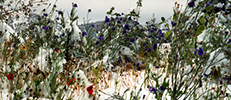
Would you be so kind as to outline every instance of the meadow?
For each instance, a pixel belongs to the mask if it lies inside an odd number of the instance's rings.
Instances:
[[[219,9],[215,9],[216,1],[202,0],[196,0],[188,1],[185,10],[178,2],[174,2],[173,10],[174,14],[168,18],[161,17],[161,22],[157,22],[154,15],[143,26],[139,22],[139,16],[142,5],[142,0],[137,0],[137,7],[128,14],[115,12],[113,6],[107,13],[102,25],[97,25],[89,20],[91,9],[87,10],[87,16],[84,22],[84,27],[78,27],[78,3],[69,4],[73,7],[69,13],[59,9],[55,4],[48,4],[44,1],[27,0],[23,1],[18,1],[1,1],[2,5],[0,20],[1,18],[0,29],[0,100],[18,100],[22,99],[43,100],[167,100],[177,100],[206,99],[211,100],[215,99],[224,100],[229,100],[231,97],[230,72],[231,74],[231,44],[230,21],[227,14],[228,6]],[[35,17],[34,22],[25,20],[26,17],[31,17],[34,13],[29,7],[47,5],[39,15]],[[13,9],[10,6],[15,4],[19,6]],[[12,27],[8,24],[10,20],[13,22]],[[231,4],[227,0],[226,6]],[[19,27],[14,27],[22,22]],[[68,13],[68,17],[63,16]]]

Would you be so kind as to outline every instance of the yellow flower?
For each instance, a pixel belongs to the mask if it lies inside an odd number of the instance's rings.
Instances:
[[[26,50],[28,48],[26,46],[22,46],[21,49]]]

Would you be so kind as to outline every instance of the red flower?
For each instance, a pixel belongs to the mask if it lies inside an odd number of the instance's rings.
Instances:
[[[55,48],[55,50],[58,54],[59,53],[59,49]]]
[[[93,88],[94,84],[93,84],[89,86],[88,86],[86,90],[87,90],[89,94],[90,96],[93,92]]]
[[[13,73],[9,73],[7,77],[9,81],[13,81],[14,77]]]
[[[71,82],[70,76],[67,80],[68,87],[71,83],[75,82],[76,79],[74,77],[72,81]]]

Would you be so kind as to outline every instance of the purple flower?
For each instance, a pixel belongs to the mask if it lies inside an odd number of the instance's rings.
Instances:
[[[192,1],[188,3],[188,5],[189,7],[193,7],[194,5],[194,1]]]
[[[56,17],[56,20],[59,20],[59,17]]]
[[[13,47],[16,48],[16,44],[13,44]]]
[[[77,7],[77,4],[73,4],[74,7]]]
[[[79,44],[81,44],[81,41],[78,41]]]
[[[124,19],[122,18],[118,19],[121,21]]]
[[[87,35],[88,34],[84,31],[83,30],[82,35],[83,37]]]
[[[158,90],[153,87],[151,87],[150,86],[149,91],[152,92],[156,93],[157,91]]]
[[[94,27],[94,24],[90,25],[93,27]]]
[[[48,15],[49,14],[43,13],[43,16],[47,17]]]
[[[110,22],[110,20],[106,15],[105,19],[105,23],[106,23]]]
[[[103,40],[103,37],[101,36],[99,36],[98,39]]]
[[[124,29],[130,30],[129,29],[129,25],[127,23],[124,27]]]
[[[208,3],[207,2],[206,7],[210,6],[210,3]]]
[[[156,66],[154,67],[156,68],[160,68],[160,66],[158,65]]]
[[[228,32],[230,31],[225,31],[226,34],[230,33]]]
[[[136,40],[133,38],[131,38],[130,41],[133,42]]]
[[[166,89],[162,86],[161,86],[158,88],[162,91],[164,91]]]
[[[128,17],[128,20],[132,20],[131,17]]]

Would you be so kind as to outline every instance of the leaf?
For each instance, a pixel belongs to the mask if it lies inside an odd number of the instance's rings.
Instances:
[[[201,25],[197,28],[196,35],[200,35],[203,31],[204,29],[204,25]]]
[[[173,20],[176,21],[177,21],[177,17],[176,12],[173,16]]]
[[[164,34],[164,37],[168,37],[172,32],[172,30],[168,31],[168,32]]]
[[[165,18],[163,17],[161,17],[162,22],[166,21],[165,20]]]
[[[206,21],[204,17],[203,17],[199,19],[199,22],[203,25],[204,25]]]
[[[164,23],[165,22],[160,22],[159,24],[158,22],[158,26]]]

